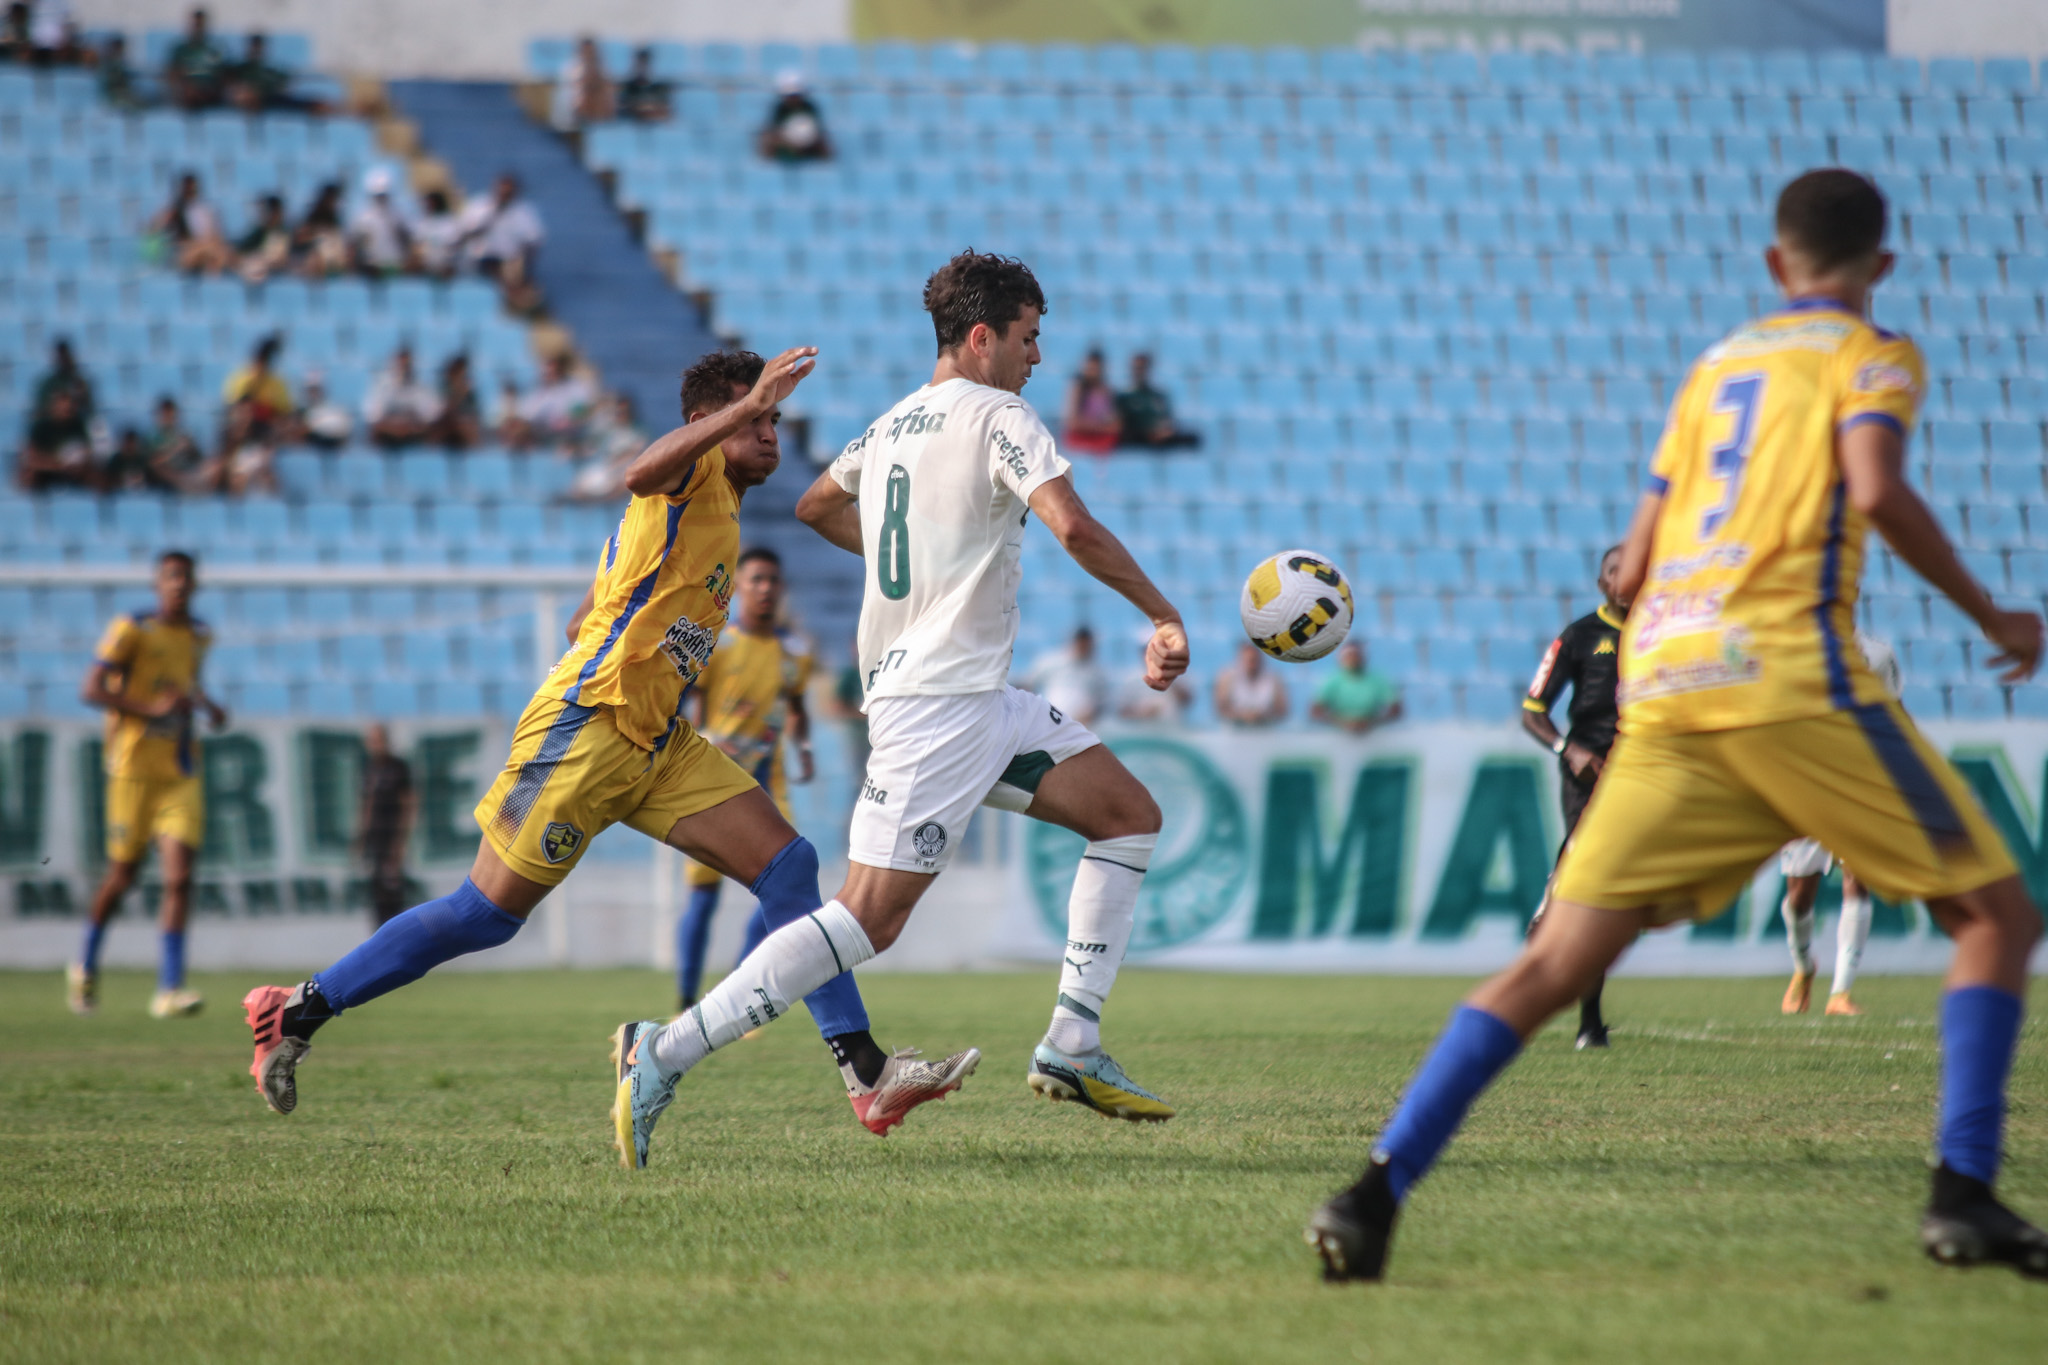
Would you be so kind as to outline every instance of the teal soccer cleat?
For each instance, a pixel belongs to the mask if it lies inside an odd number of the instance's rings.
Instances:
[[[1042,1041],[1035,1050],[1027,1079],[1032,1090],[1050,1101],[1076,1101],[1107,1115],[1134,1121],[1162,1121],[1172,1118],[1176,1111],[1159,1097],[1139,1087],[1106,1052],[1099,1050],[1087,1055],[1069,1055]]]
[[[622,1024],[614,1034],[612,1050],[616,1079],[616,1093],[611,1113],[615,1131],[615,1145],[626,1170],[646,1168],[652,1130],[661,1113],[671,1104],[679,1075],[664,1076],[656,1064],[651,1049],[652,1038],[664,1026],[657,1021],[645,1020]]]

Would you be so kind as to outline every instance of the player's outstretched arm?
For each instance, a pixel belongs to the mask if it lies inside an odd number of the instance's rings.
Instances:
[[[857,499],[843,488],[828,470],[821,474],[800,499],[795,510],[796,517],[830,543],[858,556],[863,553],[861,529]]]
[[[80,697],[84,704],[91,707],[146,719],[159,719],[191,704],[190,698],[180,692],[168,691],[151,698],[133,698],[110,687],[110,676],[114,669],[107,664],[95,662],[89,668],[81,688]]]
[[[1900,433],[1884,423],[1868,422],[1853,427],[1838,438],[1838,453],[1850,506],[1869,520],[1902,559],[1978,624],[1986,639],[2001,651],[1990,663],[2003,668],[2002,679],[2010,683],[2033,675],[2043,652],[2043,623],[2037,612],[2001,610],[1960,560],[1936,519],[1903,475],[1904,443]]]
[[[1120,594],[1150,620],[1155,631],[1146,653],[1146,683],[1155,690],[1165,690],[1188,666],[1188,642],[1181,617],[1114,534],[1100,524],[1085,507],[1068,478],[1063,476],[1044,482],[1030,495],[1029,506],[1072,558],[1091,575]]]
[[[1645,492],[1639,500],[1623,543],[1615,581],[1616,598],[1625,605],[1632,604],[1646,582],[1652,548],[1664,498],[1661,492]]]
[[[635,497],[668,494],[683,486],[699,457],[745,426],[771,413],[815,367],[816,347],[793,347],[768,361],[751,391],[742,399],[656,439],[629,465],[623,482]]]

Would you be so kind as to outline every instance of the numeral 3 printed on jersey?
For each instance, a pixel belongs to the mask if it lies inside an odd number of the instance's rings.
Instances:
[[[1743,476],[1756,432],[1756,416],[1762,400],[1766,378],[1765,374],[1753,372],[1726,377],[1716,391],[1711,411],[1732,414],[1733,424],[1729,439],[1710,452],[1710,476],[1725,485],[1721,498],[1702,515],[1698,539],[1713,540],[1732,512],[1741,491]]]

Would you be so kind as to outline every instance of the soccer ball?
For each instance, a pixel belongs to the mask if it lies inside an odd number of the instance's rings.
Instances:
[[[1337,648],[1347,635],[1354,617],[1351,585],[1329,556],[1299,548],[1277,554],[1259,564],[1248,577],[1241,596],[1241,620],[1248,637],[1261,651],[1284,662],[1305,662],[1322,658]]]

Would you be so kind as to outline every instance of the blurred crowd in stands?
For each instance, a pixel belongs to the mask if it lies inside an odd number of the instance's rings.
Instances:
[[[577,465],[564,496],[574,501],[611,502],[624,496],[624,469],[645,445],[627,397],[604,393],[567,352],[549,357],[540,380],[523,393],[508,379],[488,407],[479,393],[467,355],[453,355],[430,377],[419,372],[410,346],[400,345],[356,412],[330,398],[319,370],[306,370],[296,389],[280,368],[285,338],[266,336],[223,384],[215,439],[203,442],[174,397],[159,397],[147,430],[131,426],[116,431],[96,402],[94,387],[66,339],[54,342],[49,370],[38,380],[16,468],[17,482],[27,492],[55,489],[235,494],[278,491],[274,463],[278,449],[296,446],[338,449],[363,440],[391,453],[424,446],[459,452],[492,443],[518,451],[546,451]]]
[[[620,120],[644,123],[667,122],[673,115],[675,83],[656,74],[654,49],[644,46],[635,49],[626,77],[615,81],[606,70],[602,50],[593,37],[579,39],[556,80],[551,101],[551,121],[557,130],[568,134],[589,125]],[[827,160],[834,154],[822,111],[809,91],[800,72],[791,69],[777,75],[775,98],[757,135],[757,150],[765,159],[787,163]]]
[[[1149,633],[1136,638],[1129,667],[1115,676],[1099,662],[1093,630],[1084,625],[1076,630],[1068,643],[1039,657],[1017,678],[1017,684],[1038,693],[1052,706],[1089,724],[1157,725],[1184,722],[1194,694],[1192,680],[1161,693],[1145,684],[1144,663]],[[1340,646],[1336,670],[1323,676],[1313,692],[1307,714],[1312,722],[1359,736],[1402,719],[1403,706],[1398,683],[1368,666],[1365,644],[1355,638]],[[1280,673],[1256,646],[1246,641],[1232,663],[1217,674],[1210,693],[1217,721],[1234,728],[1253,729],[1285,724],[1293,714],[1292,700]]]
[[[1110,388],[1104,356],[1100,350],[1090,350],[1069,386],[1062,413],[1062,444],[1073,450],[1103,456],[1118,448],[1177,450],[1200,446],[1200,435],[1177,424],[1170,397],[1153,382],[1151,355],[1139,351],[1130,358],[1130,386],[1120,392]]]
[[[116,108],[133,111],[158,106],[193,112],[226,107],[250,113],[287,111],[319,114],[329,111],[327,102],[293,92],[294,74],[272,58],[266,34],[254,30],[243,37],[241,53],[233,54],[213,35],[205,8],[190,10],[183,38],[169,49],[161,71],[144,73],[133,65],[124,35],[113,33],[94,40],[80,28],[64,0],[17,0],[7,6],[0,27],[0,61],[47,67],[66,66],[95,68],[103,96]]]

